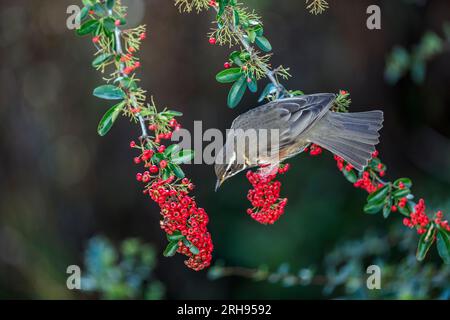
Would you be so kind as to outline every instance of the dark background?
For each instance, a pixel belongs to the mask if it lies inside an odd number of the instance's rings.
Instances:
[[[89,38],[78,38],[65,26],[66,8],[74,1],[2,1],[0,5],[1,92],[0,99],[0,298],[86,298],[83,294],[67,290],[65,284],[67,264],[83,264],[83,252],[89,238],[100,233],[118,243],[125,238],[137,237],[156,246],[159,260],[156,275],[167,287],[167,298],[309,298],[321,296],[318,287],[290,288],[233,278],[213,282],[207,279],[205,272],[195,273],[184,266],[182,257],[164,258],[161,253],[166,243],[163,232],[159,228],[159,213],[156,206],[141,194],[140,186],[134,180],[136,171],[128,145],[138,134],[138,127],[122,119],[104,139],[96,135],[96,127],[107,106],[91,95],[92,89],[102,83],[101,75],[90,66],[94,50]],[[379,148],[383,161],[389,166],[388,178],[407,176],[413,178],[415,194],[427,198],[429,206],[450,212],[450,107],[450,60],[448,54],[438,56],[429,63],[425,83],[418,87],[407,77],[394,86],[386,85],[383,75],[386,57],[396,43],[409,48],[417,42],[426,30],[441,31],[443,22],[450,20],[450,1],[330,1],[330,8],[324,15],[314,16],[306,12],[304,1],[282,0],[245,1],[262,15],[266,33],[274,48],[273,64],[289,66],[293,77],[286,86],[309,93],[348,90],[352,93],[352,111],[383,109],[386,119]],[[205,207],[210,217],[210,228],[215,246],[214,257],[230,265],[254,267],[265,263],[273,269],[285,261],[296,267],[320,263],[325,254],[340,241],[359,237],[370,228],[387,229],[390,224],[401,224],[401,218],[394,215],[388,220],[363,214],[364,192],[353,188],[339,173],[330,153],[317,158],[302,155],[291,161],[292,169],[283,179],[283,193],[290,199],[285,215],[274,226],[261,226],[246,215],[248,182],[242,174],[226,183],[218,193],[214,193],[215,176],[212,168],[204,165],[186,166],[186,171],[197,185],[196,196],[200,205]],[[238,108],[232,111],[226,107],[227,86],[216,83],[214,77],[221,68],[230,49],[210,45],[206,35],[213,17],[211,12],[199,14],[179,14],[171,0],[129,1],[131,21],[148,24],[148,37],[140,54],[142,87],[155,97],[157,105],[183,111],[182,125],[191,129],[195,120],[202,120],[204,129],[215,127],[225,131],[235,116],[256,104],[257,96],[248,94]],[[372,32],[366,28],[366,6],[379,3],[382,10],[382,30]]]

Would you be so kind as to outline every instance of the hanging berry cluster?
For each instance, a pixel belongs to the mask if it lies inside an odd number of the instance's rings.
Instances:
[[[228,98],[228,106],[233,108],[238,105],[247,89],[252,92],[258,92],[257,81],[267,77],[270,81],[262,91],[259,102],[265,99],[271,101],[282,98],[302,95],[303,91],[294,91],[288,90],[280,83],[279,78],[289,79],[288,70],[282,67],[272,69],[269,63],[270,54],[261,55],[260,51],[269,52],[273,49],[264,33],[262,22],[259,16],[245,8],[235,0],[209,1],[209,6],[217,12],[216,19],[217,28],[209,34],[209,43],[214,44],[234,46],[239,44],[239,49],[231,53],[228,60],[224,64],[224,69],[216,75],[216,80],[221,83],[232,83]],[[432,244],[436,241],[439,254],[446,263],[450,263],[450,232],[447,221],[443,219],[443,212],[437,212],[431,220],[425,213],[425,204],[422,199],[416,204],[410,189],[412,185],[411,179],[405,178],[399,179],[394,182],[386,182],[382,180],[386,173],[386,166],[378,157],[378,152],[375,152],[368,165],[363,172],[358,172],[348,163],[339,157],[335,157],[339,169],[348,181],[352,182],[355,187],[366,190],[369,194],[364,210],[367,214],[373,214],[381,212],[386,219],[392,212],[398,212],[405,216],[403,223],[410,228],[414,228],[421,237],[418,244],[417,256],[418,260],[423,260]],[[256,220],[263,223],[274,223],[284,211],[285,202],[278,200],[279,192],[277,183],[273,182],[274,176],[264,179],[256,173],[248,173],[247,177],[255,188],[249,192],[248,197],[255,208],[247,210],[249,214]],[[336,97],[332,111],[337,112],[347,112],[351,102],[349,92],[341,90]],[[312,13],[320,13],[329,6],[326,1],[310,1],[308,7]],[[180,10],[187,11],[181,4],[188,3],[192,4],[202,1],[203,6],[197,7],[198,11],[206,8],[205,2],[200,0],[176,0],[176,4],[180,6]],[[322,154],[322,148],[316,145],[310,145],[308,151],[313,157]],[[272,211],[277,200],[279,202],[281,210]],[[265,191],[270,189],[272,193],[266,196]]]
[[[281,182],[275,180],[277,174],[285,174],[289,169],[289,165],[287,164],[280,167],[275,173],[271,173],[267,175],[262,172],[264,168],[257,172],[248,171],[246,175],[248,180],[252,185],[254,189],[250,190],[247,197],[252,204],[253,208],[247,210],[247,212],[253,219],[262,224],[274,224],[280,217],[284,213],[284,209],[287,203],[287,198],[281,199],[280,196]]]
[[[144,193],[160,206],[162,218],[160,227],[166,232],[169,243],[163,255],[172,256],[177,252],[187,256],[186,266],[194,270],[202,270],[210,265],[213,247],[210,234],[207,229],[208,216],[204,209],[198,207],[194,198],[188,195],[195,187],[186,177],[180,166],[193,158],[193,150],[182,150],[175,144],[166,147],[170,142],[173,132],[181,127],[175,117],[182,116],[180,112],[165,109],[159,113],[152,98],[148,104],[144,90],[138,86],[139,81],[135,73],[140,66],[139,60],[135,55],[143,40],[147,38],[145,25],[130,29],[121,29],[126,23],[126,11],[119,0],[83,0],[84,6],[78,18],[82,25],[77,30],[78,36],[90,35],[97,50],[95,59],[92,63],[93,67],[104,73],[106,69],[113,69],[105,79],[107,84],[95,88],[93,95],[99,98],[118,102],[105,113],[98,126],[98,132],[102,137],[108,133],[120,114],[140,125],[141,133],[138,142],[130,141],[130,147],[139,151],[133,162],[144,166],[144,171],[137,173],[136,179],[144,185]]]

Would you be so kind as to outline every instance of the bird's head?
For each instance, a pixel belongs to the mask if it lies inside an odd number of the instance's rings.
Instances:
[[[224,181],[228,179],[247,168],[247,166],[244,161],[239,161],[235,151],[234,150],[224,147],[219,153],[216,158],[215,165],[215,171],[217,179],[215,190],[217,191]],[[224,152],[228,149],[230,152]]]

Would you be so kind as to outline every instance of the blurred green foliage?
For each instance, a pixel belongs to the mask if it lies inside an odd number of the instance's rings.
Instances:
[[[425,33],[418,44],[414,46],[411,52],[401,46],[396,46],[389,55],[387,59],[385,71],[385,78],[388,83],[392,85],[396,84],[396,83],[409,72],[413,82],[419,85],[422,84],[425,79],[426,71],[426,65],[432,58],[449,50],[450,42],[450,23],[446,22],[444,25],[444,37],[442,38],[437,34],[431,31]]]
[[[103,299],[141,299],[154,300],[164,298],[165,290],[164,285],[160,282],[152,277],[152,272],[156,263],[155,254],[155,250],[151,245],[141,243],[138,239],[127,239],[122,242],[119,249],[116,249],[109,240],[101,236],[97,236],[90,240],[85,253],[85,273],[87,273],[82,279],[82,290],[88,292],[95,292]]]
[[[355,299],[450,299],[450,268],[444,264],[436,264],[432,262],[418,263],[414,255],[417,238],[404,228],[393,228],[388,236],[381,236],[377,233],[367,232],[363,238],[351,241],[347,241],[339,245],[326,256],[321,266],[315,267],[302,268],[296,272],[292,271],[288,263],[281,264],[276,271],[272,272],[264,265],[256,269],[248,269],[240,267],[227,267],[220,263],[210,269],[208,275],[210,279],[215,280],[230,276],[244,277],[257,281],[266,281],[273,284],[278,284],[286,288],[294,286],[320,286],[324,298]],[[366,268],[372,265],[379,266],[381,273],[380,289],[368,289],[366,282],[369,275]],[[404,257],[399,259],[395,255],[399,253]]]

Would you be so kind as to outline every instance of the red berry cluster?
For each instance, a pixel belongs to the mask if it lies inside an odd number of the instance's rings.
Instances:
[[[247,178],[252,185],[254,189],[250,190],[247,197],[253,207],[252,209],[248,209],[247,212],[252,218],[262,224],[274,224],[284,212],[285,207],[287,203],[287,198],[281,199],[280,196],[281,182],[273,180],[276,178],[277,173],[267,175],[263,175],[261,172],[255,171],[257,172],[247,171]],[[279,174],[285,174],[289,169],[289,165],[287,164],[277,170]]]
[[[154,131],[156,136],[155,141],[155,143],[159,144],[162,140],[169,140],[172,138],[173,132],[178,130],[181,128],[181,124],[178,123],[176,119],[172,118],[168,123],[168,128],[162,128],[160,127],[156,124],[152,124],[148,126],[149,131]],[[160,146],[164,148],[166,147],[162,146]],[[163,152],[165,151],[161,151],[159,152]]]
[[[366,190],[369,194],[374,192],[378,190],[379,188],[383,186],[383,184],[374,182],[371,178],[369,173],[370,172],[367,171],[363,172],[362,177],[355,182],[354,185],[356,188],[360,188]],[[347,167],[352,165],[347,165],[345,170],[348,170]]]
[[[430,221],[428,217],[425,212],[426,207],[423,199],[420,199],[418,203],[415,205],[414,210],[415,211],[410,214],[410,218],[404,218],[403,222],[406,227],[412,228],[417,227],[417,232],[418,234],[422,234],[426,232],[427,228],[426,228]]]
[[[436,225],[438,225],[442,228],[450,232],[450,226],[448,222],[448,220],[441,220],[443,219],[443,215],[442,211],[438,211],[436,214],[436,217],[434,221],[435,221]]]
[[[198,207],[196,202],[192,197],[188,196],[188,192],[194,189],[194,185],[187,179],[183,179],[181,185],[173,185],[175,179],[172,175],[168,180],[156,179],[144,192],[149,194],[152,199],[160,206],[162,216],[161,227],[169,236],[179,231],[184,238],[179,240],[177,252],[186,255],[189,259],[185,261],[186,265],[193,270],[198,271],[208,267],[211,263],[213,246],[210,234],[207,229],[207,225],[209,220],[208,216],[204,209]]]
[[[426,208],[424,199],[420,199],[418,203],[415,205],[414,210],[410,215],[410,218],[403,218],[403,224],[410,228],[417,228],[417,234],[423,234],[427,231],[429,223],[431,222],[430,218],[426,214],[425,210]],[[450,227],[447,220],[443,220],[443,213],[440,211],[438,211],[434,220],[435,224],[448,231],[450,231]]]
[[[135,141],[130,141],[130,147],[140,150],[140,155],[133,159],[136,164],[144,163],[145,171],[137,173],[136,180],[145,184],[144,194],[148,195],[160,206],[162,218],[161,228],[170,236],[177,232],[181,235],[176,252],[186,255],[189,259],[184,262],[188,267],[196,271],[204,269],[210,265],[213,247],[210,234],[207,230],[208,216],[204,209],[198,207],[196,201],[188,195],[195,187],[187,178],[180,179],[172,175],[168,176],[164,174],[169,167],[169,160],[165,154],[166,146],[160,144],[161,139],[170,139],[172,132],[181,126],[173,117],[172,119],[150,124],[149,128],[153,133],[153,138],[147,137],[138,145]]]

